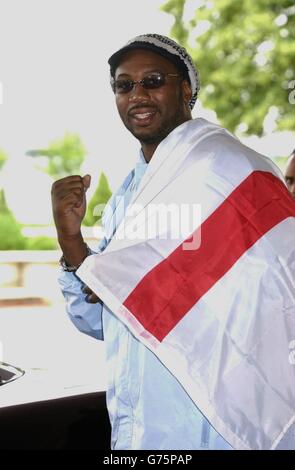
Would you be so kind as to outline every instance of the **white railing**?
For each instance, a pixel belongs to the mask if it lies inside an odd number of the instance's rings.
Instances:
[[[31,298],[43,298],[52,299],[56,297],[60,297],[60,293],[57,282],[59,270],[59,266],[58,262],[61,256],[61,250],[11,250],[7,251],[0,251],[0,307],[6,298],[10,301],[14,299]],[[86,227],[82,226],[82,234],[85,240],[92,249],[96,249],[102,236],[102,230],[100,226],[90,227]],[[25,227],[23,230],[25,236],[42,236],[56,237],[56,232],[54,227]]]
[[[45,299],[52,300],[61,296],[57,284],[58,270],[58,261],[61,255],[60,250],[42,251],[0,251],[0,306],[16,300],[35,299]]]

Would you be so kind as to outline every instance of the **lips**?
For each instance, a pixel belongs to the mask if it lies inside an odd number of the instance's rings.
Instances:
[[[148,112],[146,113],[137,113],[132,116],[137,119],[143,120],[153,115],[155,113],[153,112]]]
[[[136,125],[145,126],[150,125],[154,119],[154,118],[157,113],[157,109],[153,108],[137,108],[132,110],[129,113],[129,115],[133,121]]]

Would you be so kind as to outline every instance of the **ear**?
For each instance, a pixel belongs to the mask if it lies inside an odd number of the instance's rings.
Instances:
[[[188,80],[183,80],[182,83],[182,93],[183,99],[186,104],[188,104],[192,97],[192,91],[190,83],[189,84]]]

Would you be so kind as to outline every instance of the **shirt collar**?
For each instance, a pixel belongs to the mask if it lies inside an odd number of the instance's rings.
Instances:
[[[148,166],[147,162],[145,160],[142,150],[140,150],[138,159],[134,169],[134,184],[137,186],[139,183]]]
[[[138,163],[144,163],[146,165],[148,164],[145,159],[142,149],[140,149],[139,154]]]

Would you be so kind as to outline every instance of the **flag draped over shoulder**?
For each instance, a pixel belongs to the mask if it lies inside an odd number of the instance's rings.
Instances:
[[[136,206],[136,210],[128,214],[117,229],[116,234],[104,252],[87,258],[76,273],[128,327],[137,338],[153,351],[162,363],[171,371],[216,430],[236,449],[275,449],[295,420],[295,364],[290,358],[295,338],[295,204],[282,181],[280,172],[271,161],[243,145],[227,131],[202,119],[196,119],[180,125],[159,145],[150,163],[132,203]],[[194,227],[188,225],[176,238],[165,236],[165,226],[156,222],[156,207],[164,207],[170,204],[180,207],[199,205],[201,210]],[[150,236],[145,227],[152,227],[159,232]],[[165,222],[167,236],[171,227]]]

